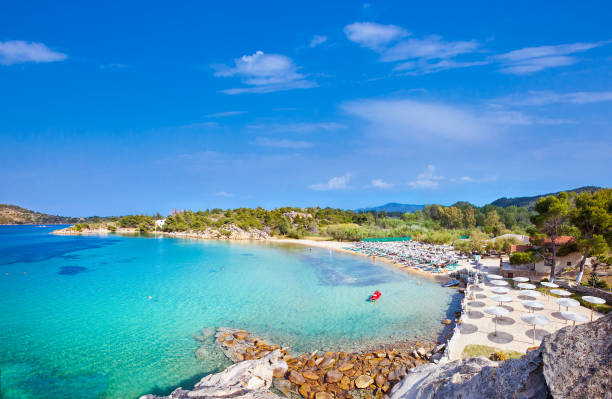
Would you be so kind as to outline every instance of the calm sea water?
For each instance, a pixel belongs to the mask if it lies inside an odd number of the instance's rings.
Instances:
[[[199,360],[193,354],[200,344],[192,337],[203,329],[224,326],[243,328],[298,351],[321,349],[348,349],[373,343],[412,337],[426,337],[440,332],[440,321],[455,309],[457,300],[452,291],[384,265],[371,263],[368,259],[322,249],[257,243],[202,241],[147,237],[97,236],[82,237],[49,235],[56,227],[0,226],[0,396],[4,398],[134,398],[146,393],[166,394],[179,385],[189,388],[205,374],[225,368],[228,363],[215,348],[211,338],[205,344],[204,357]],[[384,294],[376,305],[365,300],[376,288]]]

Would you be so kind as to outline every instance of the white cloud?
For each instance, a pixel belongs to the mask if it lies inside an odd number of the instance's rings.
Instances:
[[[371,49],[379,53],[381,62],[391,62],[406,61],[393,68],[397,71],[407,71],[414,74],[423,74],[437,72],[449,69],[460,68],[486,64],[490,62],[483,60],[477,61],[456,61],[451,59],[460,55],[473,53],[479,50],[480,45],[476,40],[462,41],[444,41],[439,35],[430,35],[423,38],[404,38],[410,34],[403,28],[393,25],[383,25],[366,22],[353,24],[345,26],[345,32],[349,40]]]
[[[307,141],[299,141],[283,139],[272,139],[262,137],[255,139],[255,144],[262,146],[269,147],[283,148],[294,149],[301,149],[308,148],[312,147],[312,143]]]
[[[232,77],[236,76],[241,78],[243,83],[250,87],[234,88],[222,91],[227,94],[256,93],[265,93],[295,89],[300,88],[310,88],[318,86],[315,82],[306,79],[306,76],[297,72],[298,68],[290,57],[279,54],[265,54],[261,51],[257,51],[254,55],[246,55],[234,60],[235,66],[231,67],[224,65],[212,65],[216,72],[214,76],[223,77]]]
[[[310,42],[309,46],[312,48],[316,47],[321,44],[322,44],[327,41],[327,36],[321,35],[315,35]]]
[[[222,197],[229,198],[233,197],[233,194],[223,191],[221,191],[214,194],[217,196]]]
[[[514,110],[498,110],[494,111],[491,111],[485,114],[485,118],[491,123],[505,125],[558,125],[575,123],[574,121],[566,118],[550,118],[528,115],[522,112]]]
[[[246,114],[248,112],[246,111],[228,111],[224,112],[221,112],[204,115],[207,117],[210,118],[216,118],[233,116],[238,115]]]
[[[498,102],[515,106],[541,106],[560,103],[579,104],[587,104],[608,101],[612,101],[612,91],[602,92],[582,92],[560,93],[549,91],[530,91],[525,94],[520,95],[516,95],[498,99]]]
[[[436,62],[422,61],[418,62],[410,61],[399,64],[393,69],[396,71],[406,71],[409,75],[410,73],[418,75],[433,73],[451,69],[464,68],[468,67],[485,65],[489,63],[488,61],[480,61],[460,62],[453,60],[445,59]]]
[[[425,138],[431,135],[456,140],[468,140],[489,134],[492,130],[484,118],[477,118],[472,112],[453,106],[442,104],[422,102],[405,99],[403,100],[361,100],[342,104],[341,108],[346,112],[365,120],[370,123],[373,133],[379,136],[384,135],[388,137],[397,139],[414,138]]]
[[[321,122],[309,123],[303,122],[305,123],[266,124],[258,124],[248,125],[246,128],[260,130],[264,130],[269,133],[309,133],[317,131],[330,131],[347,128],[347,126],[336,122]]]
[[[585,51],[608,44],[610,41],[605,42],[589,43],[579,43],[545,46],[529,47],[508,52],[504,54],[498,55],[493,58],[502,64],[501,72],[510,74],[521,75],[537,72],[549,68],[571,65],[580,61],[580,59],[571,55],[573,54]]]
[[[13,41],[0,41],[0,65],[11,65],[21,63],[33,62],[38,63],[45,63],[65,60],[67,56],[66,54],[54,51],[50,49],[43,43],[29,42],[18,40]]]
[[[386,182],[382,179],[375,179],[371,181],[372,188],[373,187],[383,189],[389,189],[394,187],[394,184],[387,182]]]
[[[356,22],[345,26],[344,31],[348,39],[359,44],[364,47],[377,51],[381,50],[389,44],[411,34],[399,26],[391,25],[385,25],[369,22]]]
[[[432,35],[421,39],[412,38],[404,40],[389,48],[384,50],[381,55],[381,60],[385,62],[390,62],[411,59],[420,59],[424,60],[439,59],[449,59],[461,54],[472,53],[478,49],[479,43],[474,40],[466,41],[444,42],[440,36]]]
[[[342,190],[347,189],[350,181],[351,176],[348,172],[344,176],[334,177],[332,178],[326,183],[313,184],[309,186],[310,189],[315,190],[321,191],[328,190]]]
[[[412,188],[419,189],[436,189],[439,185],[439,181],[444,179],[444,176],[435,176],[435,166],[430,164],[427,167],[425,171],[421,173],[417,176],[416,180],[408,183]]]

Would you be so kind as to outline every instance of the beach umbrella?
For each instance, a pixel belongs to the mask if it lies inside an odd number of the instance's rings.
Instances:
[[[488,307],[484,309],[484,312],[488,314],[493,315],[494,317],[495,330],[494,335],[497,335],[496,327],[497,323],[497,317],[500,316],[504,316],[508,314],[509,312],[508,310],[502,307],[496,307]]]
[[[587,302],[591,304],[591,315],[590,319],[592,322],[594,308],[593,304],[603,304],[607,302],[603,299],[598,297],[590,296],[582,296],[582,299]]]
[[[487,274],[487,276],[489,279],[496,280],[503,279],[503,276],[495,274]]]
[[[546,282],[541,282],[540,284],[545,287],[546,293],[548,295],[551,288],[556,288],[560,287],[556,284],[551,282],[544,281]],[[548,301],[548,298],[547,299]]]
[[[581,322],[585,322],[589,321],[589,318],[581,314],[580,314],[573,312],[563,311],[565,312],[561,312],[561,315],[564,319],[569,320],[573,321],[573,325],[575,326],[576,321]]]
[[[512,302],[512,297],[507,295],[498,295],[496,296],[491,297],[491,301],[492,300],[496,302],[499,302],[501,307],[502,303]]]
[[[519,287],[520,289],[524,289],[533,290],[537,287],[535,285],[528,283],[520,283],[516,286]]]
[[[559,304],[559,312],[561,307],[561,306],[565,306],[567,311],[569,307],[575,307],[580,305],[581,304],[577,301],[573,299],[569,298],[560,298],[555,301]]]
[[[515,277],[514,276],[513,281],[520,283],[528,282],[529,280],[529,278],[525,277]]]
[[[505,286],[509,283],[503,280],[494,280],[490,282],[492,285],[501,286]]]
[[[534,301],[530,301],[532,300],[528,301],[522,301],[522,304],[529,309],[530,309],[530,312],[533,312],[535,310],[540,310],[544,309],[544,304],[540,303],[542,302]]]
[[[536,298],[540,296],[541,296],[540,292],[533,290],[521,290],[520,293],[520,295],[532,298]]]
[[[501,295],[502,294],[507,294],[509,291],[509,289],[504,287],[499,287],[495,286],[497,287],[491,287],[491,292]]]
[[[535,343],[535,326],[538,325],[544,325],[548,324],[549,320],[545,316],[538,314],[532,313],[530,314],[523,314],[521,317],[522,320],[527,323],[533,325],[533,343]]]
[[[551,292],[550,293],[555,295],[562,296],[571,296],[571,293],[568,291],[560,289],[553,289],[549,291]]]

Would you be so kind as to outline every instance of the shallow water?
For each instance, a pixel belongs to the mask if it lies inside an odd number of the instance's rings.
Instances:
[[[350,349],[392,340],[435,336],[441,329],[440,321],[455,310],[457,298],[434,282],[415,277],[383,264],[372,264],[368,259],[323,249],[278,244],[205,241],[144,237],[100,236],[55,236],[48,233],[58,227],[0,226],[0,387],[3,398],[134,398],[146,393],[166,394],[179,385],[189,388],[205,374],[224,368],[228,364],[209,339],[203,360],[195,359],[194,352],[200,344],[191,337],[207,327],[229,326],[246,329],[298,352],[317,349]],[[384,294],[377,304],[367,302],[367,298],[376,288]]]

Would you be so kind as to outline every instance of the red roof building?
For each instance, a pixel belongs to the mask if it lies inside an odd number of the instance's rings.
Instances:
[[[556,246],[559,246],[564,245],[572,241],[574,241],[574,238],[570,236],[559,236],[555,238],[555,242]],[[552,241],[550,237],[546,237],[542,244],[544,246],[548,246],[552,245]]]

